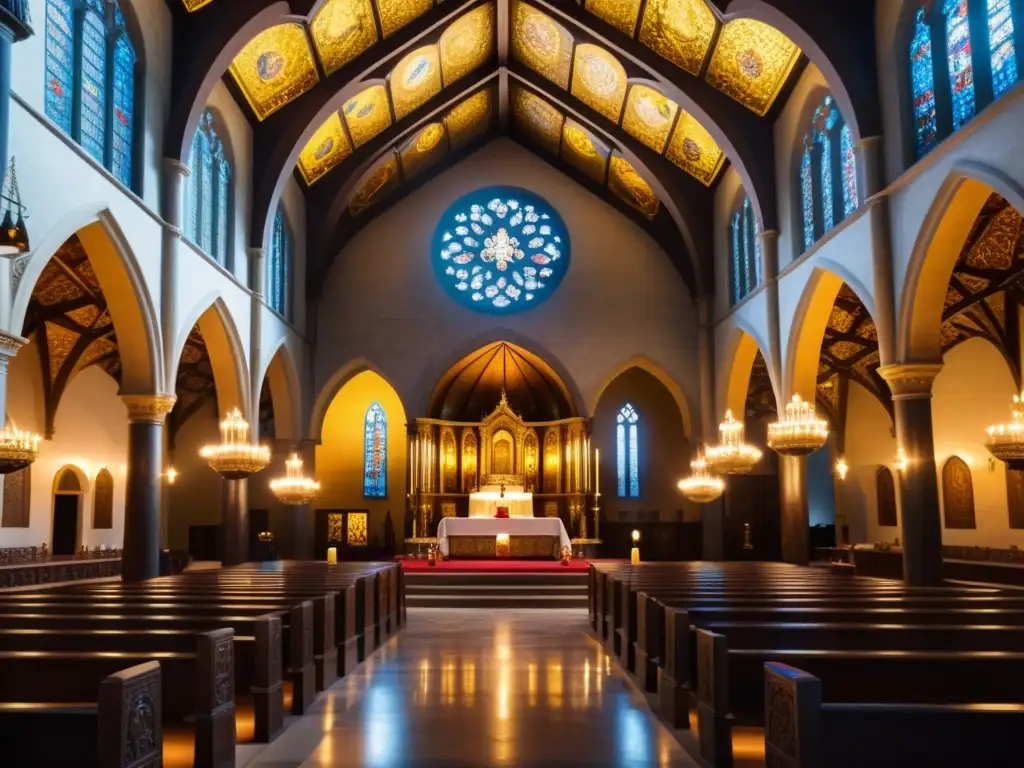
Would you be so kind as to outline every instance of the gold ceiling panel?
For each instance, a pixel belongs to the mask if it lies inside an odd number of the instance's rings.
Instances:
[[[350,213],[353,217],[360,215],[393,190],[399,183],[398,159],[392,152],[387,158],[364,178],[359,188],[348,204]]]
[[[388,77],[396,120],[401,119],[441,91],[441,73],[437,47],[434,44],[417,49],[401,59]]]
[[[106,336],[97,339],[91,343],[88,347],[81,355],[75,364],[75,372],[81,371],[96,362],[101,358],[118,350],[116,343],[112,340],[110,336]]]
[[[312,184],[351,154],[352,149],[343,128],[339,114],[335,111],[314,134],[300,153],[298,166],[307,184]]]
[[[464,100],[450,110],[444,120],[447,129],[451,151],[455,150],[469,143],[484,133],[490,124],[493,112],[492,107],[492,94],[490,89],[484,89]]]
[[[325,71],[329,75],[377,42],[378,37],[371,0],[327,0],[313,20],[310,26],[313,39]]]
[[[625,131],[658,153],[663,153],[679,108],[675,102],[654,89],[644,85],[634,84],[630,89],[622,120],[622,126]]]
[[[404,178],[408,180],[440,161],[447,154],[448,148],[444,124],[436,122],[427,125],[408,142],[401,151],[400,157]]]
[[[572,119],[567,118],[564,124],[561,148],[563,157],[601,185],[605,183],[606,168],[611,151],[607,145]]]
[[[1013,264],[1016,257],[1017,245],[1021,234],[1022,218],[1012,206],[1008,205],[990,219],[982,234],[970,250],[966,259],[966,264],[975,268],[1002,270],[1009,269]]]
[[[802,52],[788,37],[772,27],[756,20],[742,18],[731,21],[722,28],[706,76],[706,81],[762,117],[767,113]]]
[[[52,382],[56,379],[63,365],[72,351],[81,335],[54,323],[46,321],[45,328],[48,350],[49,371]]]
[[[724,162],[724,154],[708,131],[689,113],[682,110],[665,155],[676,165],[706,185],[711,185]]]
[[[631,37],[634,33],[641,4],[641,0],[586,0],[585,7],[587,11],[605,21]]]
[[[313,86],[318,80],[317,71],[304,27],[296,22],[277,25],[264,31],[252,39],[232,61],[229,70],[242,91],[258,119],[262,120]]]
[[[375,85],[367,88],[344,103],[342,111],[353,143],[357,147],[367,142],[391,124],[391,117],[386,88],[382,85]]]
[[[98,306],[91,304],[66,312],[67,316],[78,325],[85,328],[91,328],[99,318],[101,311]]]
[[[691,74],[699,74],[714,35],[717,24],[716,18],[704,0],[649,0],[645,8],[640,30],[640,42]]]
[[[515,0],[512,10],[512,50],[514,56],[532,69],[564,89],[568,89],[573,47],[573,38],[566,29],[542,12],[519,0]]]
[[[560,111],[543,99],[524,89],[518,88],[514,90],[513,113],[518,125],[537,142],[554,154],[558,154],[564,116]]]
[[[614,153],[610,161],[608,186],[610,190],[628,204],[636,209],[643,215],[649,219],[653,219],[657,214],[660,203],[652,188],[626,159]]]
[[[389,36],[416,18],[425,13],[433,6],[433,0],[376,0],[380,18],[382,31],[385,38]]]
[[[450,25],[441,36],[439,42],[441,69],[445,86],[451,84],[480,66],[493,53],[494,47],[495,12],[494,3],[489,3],[465,14]]]
[[[214,0],[183,0],[183,4],[188,12],[193,12],[211,3]]]
[[[626,72],[617,59],[605,50],[595,45],[581,44],[576,47],[573,69],[571,93],[582,101],[614,122],[618,121],[626,91]]]

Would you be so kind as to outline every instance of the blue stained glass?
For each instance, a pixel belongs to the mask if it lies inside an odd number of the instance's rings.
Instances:
[[[937,139],[937,123],[931,37],[927,22],[925,8],[917,10],[915,32],[910,45],[911,81],[914,110],[916,143],[918,158],[922,157],[935,146]]]
[[[616,438],[617,488],[619,497],[626,497],[635,498],[639,496],[638,457],[638,415],[631,403],[627,403],[621,408],[617,417]],[[628,448],[626,437],[628,427]]]
[[[45,114],[59,126],[68,135],[72,134],[73,95],[74,79],[73,40],[73,19],[71,3],[67,0],[47,0],[46,9],[45,38]]]
[[[811,147],[809,143],[805,147],[801,165],[801,188],[804,242],[805,249],[810,248],[815,243],[814,196],[812,172],[813,166]]]
[[[203,138],[201,132],[197,130],[192,143],[190,166],[191,175],[190,180],[190,214],[187,233],[192,242],[198,242],[201,223],[201,163]]]
[[[629,490],[631,498],[639,498],[638,456],[638,429],[636,424],[632,423],[629,427],[629,450],[630,484]]]
[[[202,209],[202,226],[199,235],[199,244],[206,253],[213,255],[213,238],[215,206],[214,191],[214,149],[209,141],[204,141],[202,156],[202,171],[201,192],[203,204]]]
[[[1015,52],[1014,24],[1010,0],[988,0],[988,32],[994,97],[997,98],[1017,81],[1017,66]]]
[[[742,291],[740,282],[740,278],[742,271],[741,263],[743,258],[742,248],[741,225],[741,215],[738,211],[732,218],[731,231],[731,250],[732,264],[731,275],[732,303],[735,304],[742,298]]]
[[[89,0],[88,6],[83,15],[81,29],[81,54],[79,91],[80,97],[79,120],[79,142],[90,155],[101,163],[105,163],[106,143],[106,106],[107,102],[106,85],[107,62],[106,41],[106,27],[102,7],[98,8],[98,0]]]
[[[858,206],[858,198],[856,174],[856,161],[851,129],[845,123],[840,132],[840,156],[843,179],[844,218],[852,213]]]
[[[749,198],[745,198],[743,202],[742,213],[743,255],[743,273],[744,295],[748,295],[756,285],[756,281],[753,272],[754,249],[753,232],[750,223],[750,205]]]
[[[125,186],[131,186],[132,176],[132,153],[134,90],[134,72],[136,56],[130,40],[126,32],[117,37],[114,47],[113,72],[113,99],[111,171]]]
[[[823,230],[826,232],[832,228],[834,224],[832,175],[831,148],[831,138],[826,134],[820,140],[820,180],[821,188],[819,193],[821,201]]]
[[[753,212],[752,205],[749,198],[744,198],[743,215],[744,219],[743,226],[745,231],[749,232],[749,238],[753,245],[752,251],[747,257],[750,261],[750,272],[753,278],[751,290],[760,285],[762,278],[761,250],[759,237],[760,227]]]
[[[387,492],[386,472],[387,468],[387,443],[386,416],[384,410],[379,403],[375,402],[367,409],[364,431],[364,498],[386,498]]]
[[[230,199],[231,165],[221,156],[218,161],[217,176],[217,206],[215,244],[215,257],[220,263],[225,265],[229,264],[228,253],[230,210]]]
[[[274,221],[268,267],[267,301],[271,307],[284,317],[289,309],[287,299],[287,285],[291,269],[292,251],[292,237],[281,207],[279,205]]]
[[[968,0],[946,0],[944,9],[947,44],[948,68],[952,99],[953,129],[958,129],[973,117],[976,110],[973,75],[972,52],[968,19]]]
[[[617,495],[621,498],[626,496],[626,485],[627,481],[626,466],[625,427],[621,422],[616,428],[616,450],[617,472]]]

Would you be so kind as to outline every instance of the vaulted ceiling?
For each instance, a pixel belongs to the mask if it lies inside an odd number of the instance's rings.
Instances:
[[[637,221],[660,242],[694,293],[710,289],[713,192],[726,164],[733,163],[759,207],[764,228],[777,228],[773,122],[808,56],[847,86],[837,98],[848,106],[859,135],[876,135],[878,119],[874,80],[873,2],[854,2],[839,15],[800,0],[761,1],[757,19],[734,11],[727,0],[258,0],[166,0],[175,13],[175,45],[168,155],[184,159],[198,118],[217,79],[223,78],[252,124],[254,137],[254,196],[250,244],[262,245],[268,216],[290,172],[307,188],[309,287],[314,296],[326,270],[354,233],[396,200],[496,136],[505,135],[526,146]]]

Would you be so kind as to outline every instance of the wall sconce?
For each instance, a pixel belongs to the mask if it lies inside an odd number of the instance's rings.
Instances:
[[[909,461],[903,449],[901,447],[898,451],[897,458],[895,465],[897,472],[904,473],[908,470]]]
[[[168,484],[171,485],[175,484],[178,477],[180,473],[172,466],[166,470],[165,475]]]
[[[639,530],[634,529],[631,534],[633,545],[631,552],[631,564],[634,565],[639,564],[640,558],[638,543],[640,538],[640,534]]]
[[[845,480],[849,470],[849,466],[844,458],[840,457],[835,464],[835,471],[840,481]]]

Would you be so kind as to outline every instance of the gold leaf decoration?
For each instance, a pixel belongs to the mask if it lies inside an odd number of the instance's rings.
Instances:
[[[301,173],[307,184],[312,184],[351,154],[352,149],[343,128],[339,114],[334,112],[314,134],[300,153],[298,164]]]
[[[448,134],[450,147],[452,151],[462,147],[486,132],[492,118],[492,98],[490,89],[484,89],[467,98],[451,109],[444,119]]]
[[[706,75],[707,82],[761,116],[767,113],[801,54],[800,49],[786,36],[771,26],[752,19],[742,18],[727,23],[722,29]]]
[[[679,108],[677,104],[656,90],[645,85],[634,84],[630,89],[622,120],[622,126],[625,131],[659,154],[663,152]]]
[[[495,9],[493,3],[477,8],[465,14],[451,24],[440,37],[439,46],[442,76],[445,85],[450,84],[476,69],[492,54],[494,49]]]
[[[91,328],[99,317],[100,313],[100,309],[95,305],[90,304],[67,312],[66,315],[77,324],[85,328]]]
[[[377,42],[378,36],[370,0],[328,0],[315,16],[310,26],[313,39],[325,71],[329,75]]]
[[[51,382],[55,380],[77,341],[80,335],[52,322],[46,321],[45,328],[47,341],[49,362],[49,370]]]
[[[329,544],[339,544],[343,543],[343,513],[330,512],[327,516],[328,520],[327,532]]]
[[[1012,266],[1016,253],[1018,240],[1020,236],[1022,218],[1012,206],[1007,205],[989,221],[982,235],[970,250],[966,262],[969,266],[985,269],[1005,270]]]
[[[613,154],[611,158],[609,172],[609,188],[615,194],[646,217],[652,219],[656,216],[660,203],[656,195],[650,186],[627,160],[619,155]]]
[[[711,185],[724,162],[724,154],[708,131],[689,113],[682,111],[675,127],[666,155],[676,165],[706,185]]]
[[[855,319],[854,315],[848,311],[837,306],[833,306],[828,322],[827,327],[830,330],[839,333],[846,333],[850,331]]]
[[[235,58],[229,66],[229,70],[259,120],[262,120],[312,87],[318,80],[317,71],[304,27],[297,23],[283,23],[263,31],[252,39]]]
[[[693,75],[699,74],[716,29],[717,23],[715,16],[703,0],[648,0],[641,25],[640,42],[662,56]]]
[[[404,56],[388,76],[393,106],[396,119],[401,119],[441,91],[441,75],[437,47],[431,45],[419,48]]]
[[[834,342],[829,348],[830,353],[839,360],[846,360],[861,351],[863,347],[855,342],[845,340]]]
[[[545,100],[522,88],[515,88],[513,100],[513,112],[517,125],[532,138],[552,153],[557,154],[559,150],[559,145],[564,117],[562,113]]]
[[[183,0],[183,4],[188,12],[193,12],[211,3],[214,0]]]
[[[603,142],[575,121],[567,118],[564,123],[562,145],[562,156],[568,161],[592,178],[598,183],[603,185],[605,181],[606,166],[610,155],[610,148]]]
[[[117,351],[117,344],[108,336],[94,340],[82,354],[75,365],[75,372],[80,371],[91,365],[103,357]]]
[[[342,111],[354,145],[358,147],[371,139],[391,124],[391,117],[386,88],[382,85],[375,85],[367,88],[344,103]]]
[[[404,177],[406,181],[433,165],[445,156],[447,152],[447,145],[444,125],[438,121],[427,125],[410,140],[401,151],[400,156]]]
[[[432,0],[376,0],[380,18],[382,31],[385,38],[389,36],[416,18],[425,13],[433,6]]]
[[[617,59],[599,46],[588,44],[578,44],[576,48],[573,68],[571,93],[582,101],[614,122],[618,122],[626,89],[626,72]]]
[[[512,48],[513,56],[535,71],[564,89],[568,89],[572,57],[573,39],[567,30],[547,15],[520,0],[515,0],[512,10]]]
[[[988,279],[980,277],[963,272],[959,272],[955,273],[958,280],[973,293],[978,293],[984,291],[990,283]]]
[[[634,33],[641,4],[641,0],[586,0],[585,7],[587,11],[600,18],[631,37]]]
[[[354,217],[361,214],[389,193],[399,182],[398,160],[394,154],[390,154],[383,162],[365,176],[357,191],[349,203],[350,214]]]
[[[366,546],[368,543],[368,534],[367,530],[368,520],[368,514],[365,512],[347,512],[347,544],[350,546]]]

